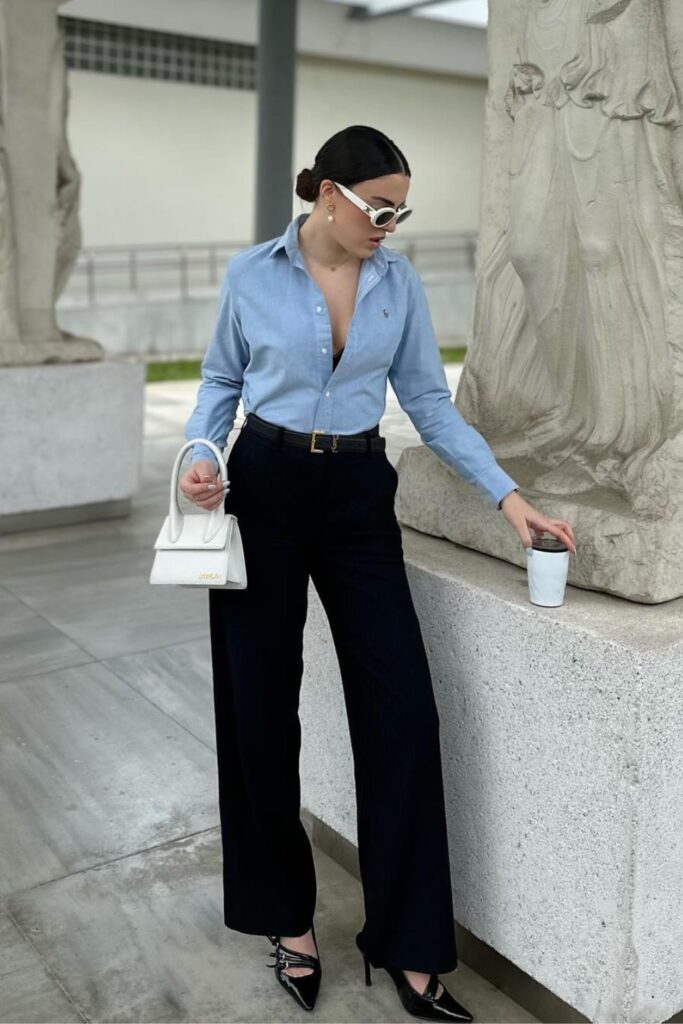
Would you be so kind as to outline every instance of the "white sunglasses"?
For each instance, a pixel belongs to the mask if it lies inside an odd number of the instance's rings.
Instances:
[[[343,185],[337,182],[333,182],[336,187],[352,202],[360,209],[367,214],[373,226],[383,227],[390,223],[395,219],[397,225],[406,219],[412,212],[412,208],[406,206],[398,211],[392,207],[384,207],[376,209],[369,205],[356,194]]]

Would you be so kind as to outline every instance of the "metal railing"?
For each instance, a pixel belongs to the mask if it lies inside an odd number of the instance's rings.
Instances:
[[[169,297],[185,301],[215,293],[220,283],[226,263],[232,255],[254,243],[245,241],[199,243],[88,247],[81,250],[58,305],[65,307],[90,307],[128,301],[168,301]],[[450,275],[455,272],[473,273],[477,241],[477,232],[425,232],[392,237],[390,247],[405,254],[421,272]]]

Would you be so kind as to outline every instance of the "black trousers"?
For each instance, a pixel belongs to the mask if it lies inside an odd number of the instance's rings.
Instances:
[[[237,516],[245,553],[248,586],[243,590],[209,590],[210,623],[223,861],[224,921],[229,928],[256,935],[304,935],[313,921],[317,889],[311,845],[300,817],[300,695],[308,584],[311,577],[328,618],[340,669],[354,764],[358,850],[366,920],[355,941],[373,965],[444,974],[457,966],[438,715],[426,653],[405,570],[400,529],[393,510],[398,476],[384,451],[314,453],[279,443],[249,430],[250,413],[227,457],[230,485],[224,508]]]

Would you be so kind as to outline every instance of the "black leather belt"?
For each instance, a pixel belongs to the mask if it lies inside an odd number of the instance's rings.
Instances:
[[[248,413],[241,429],[253,431],[292,446],[306,448],[315,453],[334,452],[385,451],[386,439],[379,434],[379,425],[357,434],[330,434],[319,431],[305,432],[295,431],[270,422],[259,417],[254,413]]]

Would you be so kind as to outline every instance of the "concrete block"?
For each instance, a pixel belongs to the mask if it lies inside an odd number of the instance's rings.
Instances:
[[[525,569],[403,526],[404,556],[428,654],[440,718],[454,896],[454,917],[463,926],[591,1021],[662,1022],[683,1007],[683,770],[683,598],[656,606],[632,604],[603,593],[568,586],[564,606],[545,609],[529,604]],[[356,843],[354,782],[341,680],[326,616],[312,584],[304,650],[302,800],[307,809],[345,838]]]
[[[0,367],[0,395],[4,428],[0,436],[0,533],[17,529],[23,519],[29,527],[35,514],[43,514],[42,525],[46,525],[45,514],[70,509],[71,521],[78,521],[78,507],[121,507],[139,488],[142,450],[144,383],[145,367],[140,361],[107,361]]]

